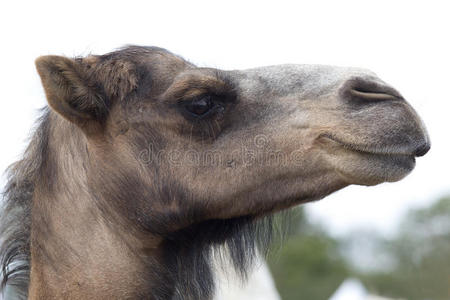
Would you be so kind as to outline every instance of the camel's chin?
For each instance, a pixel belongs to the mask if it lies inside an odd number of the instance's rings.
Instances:
[[[366,185],[375,185],[384,182],[393,182],[401,180],[411,172],[415,166],[415,158],[413,155],[387,154],[378,154],[350,151],[346,151],[347,153],[335,158],[333,162],[335,169],[349,184]]]

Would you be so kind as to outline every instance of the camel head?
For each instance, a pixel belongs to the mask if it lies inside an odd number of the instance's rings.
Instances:
[[[351,184],[370,185],[401,180],[415,167],[415,157],[424,155],[430,147],[428,135],[418,115],[399,92],[368,70],[317,65],[282,65],[230,71],[198,67],[161,48],[131,46],[105,55],[73,59],[56,56],[43,56],[36,62],[50,106],[60,116],[76,125],[85,136],[92,163],[87,172],[88,180],[103,197],[113,199],[135,219],[154,232],[169,232],[206,220],[262,215],[320,198]]]

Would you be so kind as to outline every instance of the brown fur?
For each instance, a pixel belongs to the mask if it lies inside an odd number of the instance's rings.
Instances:
[[[199,68],[160,48],[132,46],[106,55],[74,59],[52,56],[37,58],[36,63],[52,111],[46,111],[23,159],[12,168],[6,195],[5,219],[0,233],[6,241],[2,250],[5,283],[26,289],[30,264],[29,299],[210,299],[213,294],[212,251],[218,247],[226,247],[236,268],[244,273],[251,262],[258,239],[263,243],[269,235],[270,221],[266,216],[297,204],[319,199],[350,184],[370,185],[403,178],[414,166],[414,156],[423,155],[429,148],[428,137],[417,115],[398,93],[374,77],[337,76],[341,83],[327,83],[315,90],[302,90],[316,74],[290,73],[292,67],[243,71],[227,71]],[[207,116],[199,117],[188,108],[199,99],[210,104]],[[23,225],[18,224],[20,216],[25,220]]]

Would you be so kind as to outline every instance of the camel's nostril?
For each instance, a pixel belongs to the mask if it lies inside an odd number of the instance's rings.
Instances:
[[[363,91],[355,89],[350,89],[350,94],[355,97],[357,97],[361,99],[365,99],[375,101],[389,100],[402,99],[398,96],[394,95],[393,94],[381,91],[377,92],[373,91]]]
[[[364,101],[378,101],[395,100],[399,100],[403,99],[399,92],[398,92],[393,88],[386,84],[380,81],[366,78],[358,77],[353,77],[345,82],[341,89],[341,95],[346,99],[352,100],[357,102]]]
[[[418,157],[423,156],[430,150],[430,143],[426,142],[418,147],[415,151],[414,155]]]

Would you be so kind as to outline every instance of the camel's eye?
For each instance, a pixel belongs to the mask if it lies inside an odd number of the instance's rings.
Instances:
[[[195,99],[185,104],[185,107],[188,112],[197,117],[204,117],[215,111],[219,108],[222,107],[218,102],[214,100],[212,96],[208,95],[204,96],[202,96]]]

